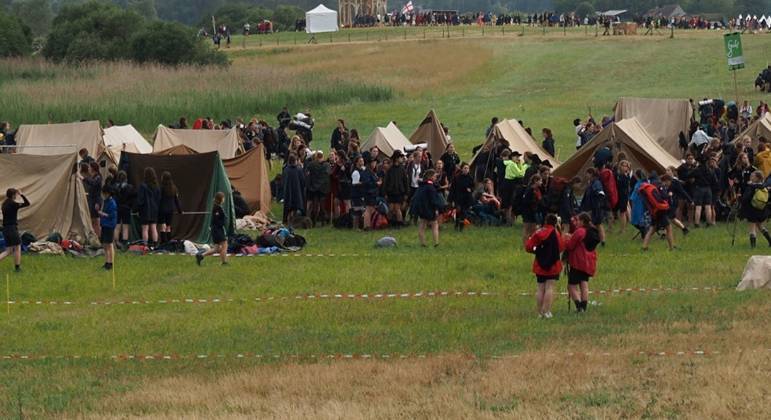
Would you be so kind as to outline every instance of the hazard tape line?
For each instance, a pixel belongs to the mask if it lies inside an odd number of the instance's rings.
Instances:
[[[339,353],[303,355],[295,354],[266,354],[245,352],[243,353],[201,353],[189,354],[167,353],[139,354],[119,354],[108,356],[80,355],[60,355],[10,354],[1,356],[0,360],[21,361],[50,360],[102,360],[125,361],[164,361],[187,360],[241,360],[246,359],[269,360],[364,360],[372,359],[378,360],[430,359],[457,358],[453,355],[441,354],[368,353]],[[729,353],[716,350],[704,350],[698,349],[685,351],[649,351],[627,352],[581,352],[549,353],[545,356],[566,356],[571,357],[578,356],[589,357],[636,356],[659,357],[684,357],[717,356]],[[486,358],[498,360],[516,359],[528,356],[523,354],[497,355],[485,355],[465,354],[461,356],[470,359],[482,359]],[[759,350],[771,354],[771,348]]]
[[[429,292],[395,293],[343,293],[321,294],[301,294],[293,296],[242,298],[193,298],[144,300],[96,301],[89,301],[87,305],[98,306],[172,304],[207,304],[285,301],[291,300],[298,301],[329,300],[327,301],[359,300],[382,301],[398,299],[412,299],[446,297],[490,297],[497,296],[508,297],[517,296],[524,297],[535,296],[534,292],[524,292],[502,293],[479,291],[433,291]],[[713,292],[731,290],[717,287],[690,287],[674,288],[669,287],[665,288],[623,288],[603,290],[590,290],[589,295],[610,296],[616,296],[634,293],[670,293],[693,292]],[[53,305],[68,306],[86,304],[86,302],[66,301],[30,300],[14,300],[5,302],[11,305]],[[568,292],[559,292],[563,296],[567,296]]]
[[[285,253],[263,254],[227,254],[228,257],[309,257],[313,258],[320,257],[369,257],[373,256],[372,254],[350,253],[310,253],[289,252]],[[193,257],[194,254],[171,252],[161,252],[157,253],[152,253],[147,255],[176,256],[184,256]],[[211,255],[217,258],[220,254],[216,253]]]

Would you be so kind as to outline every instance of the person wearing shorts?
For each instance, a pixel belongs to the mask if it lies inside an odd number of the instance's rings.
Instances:
[[[18,230],[18,211],[23,208],[30,206],[28,199],[18,190],[14,188],[9,188],[6,192],[6,198],[2,204],[3,226],[2,230],[4,239],[6,244],[6,249],[0,255],[0,261],[13,253],[14,259],[15,272],[21,272],[21,239]],[[17,202],[19,198],[23,199],[22,203]]]
[[[226,229],[226,214],[223,208],[225,197],[224,192],[216,192],[212,209],[210,229],[212,239],[213,247],[204,253],[200,253],[196,254],[196,263],[200,266],[204,259],[204,257],[219,253],[220,259],[222,265],[227,265],[227,257],[228,245]]]
[[[409,213],[419,217],[418,232],[419,241],[422,247],[426,247],[425,236],[425,229],[430,226],[432,233],[435,247],[439,247],[439,227],[437,219],[439,212],[443,211],[444,203],[436,189],[434,182],[437,176],[434,170],[430,169],[423,173],[423,180],[412,199]]]
[[[596,247],[599,242],[599,233],[596,227],[592,224],[591,217],[588,213],[582,212],[576,217],[578,226],[573,234],[568,234],[564,245],[568,255],[568,295],[573,300],[577,312],[583,312],[587,311],[589,290],[588,286],[590,278],[596,274],[597,255]]]
[[[112,270],[114,259],[114,238],[115,228],[118,223],[118,210],[117,205],[112,196],[113,192],[110,185],[105,185],[102,189],[102,206],[99,212],[101,229],[100,236],[100,242],[104,250],[105,259],[105,263],[102,268],[108,271]]]
[[[526,252],[535,254],[532,271],[536,276],[537,288],[536,299],[539,318],[551,319],[552,315],[551,311],[554,298],[554,286],[562,270],[560,255],[564,248],[559,230],[558,219],[555,214],[548,214],[545,218],[544,225],[528,238],[525,244]]]
[[[694,227],[699,227],[701,217],[703,208],[706,221],[708,226],[714,223],[713,196],[712,189],[719,184],[716,172],[717,166],[717,162],[715,158],[711,158],[705,163],[700,164],[694,172],[695,184],[693,197],[695,205],[694,216]]]

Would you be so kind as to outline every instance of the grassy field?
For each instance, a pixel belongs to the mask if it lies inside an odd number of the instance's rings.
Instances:
[[[9,261],[0,262],[0,278],[14,303],[0,309],[0,417],[172,418],[233,417],[319,418],[460,418],[627,417],[756,418],[771,410],[769,395],[771,305],[767,293],[733,291],[750,252],[741,226],[737,246],[731,247],[728,229],[722,226],[677,237],[679,249],[670,253],[660,240],[644,255],[630,233],[612,235],[600,254],[599,274],[592,282],[594,304],[583,317],[568,312],[564,295],[557,300],[555,319],[545,321],[535,318],[531,256],[521,251],[519,228],[472,228],[461,234],[445,229],[439,249],[421,249],[413,228],[390,232],[401,243],[396,250],[376,250],[372,245],[384,232],[359,233],[322,228],[303,232],[310,245],[296,256],[234,258],[228,268],[208,259],[200,269],[187,256],[118,256],[114,277],[99,270],[100,260],[37,256],[25,259],[23,274],[13,275]],[[732,97],[733,86],[722,55],[720,33],[678,33],[676,38],[596,38],[579,33],[483,36],[387,41],[382,30],[382,41],[325,44],[233,47],[231,69],[167,69],[105,64],[68,68],[27,61],[2,61],[0,67],[2,117],[15,123],[90,118],[132,122],[148,135],[159,122],[170,122],[180,115],[225,117],[257,115],[271,117],[285,100],[296,110],[310,106],[318,122],[317,141],[325,146],[335,118],[342,117],[365,135],[374,127],[395,120],[408,133],[431,107],[436,109],[466,157],[493,115],[522,119],[532,128],[552,127],[563,157],[573,148],[571,120],[592,110],[596,116],[609,113],[618,96]],[[771,40],[761,35],[743,38],[749,69],[739,73],[740,96],[756,101],[762,97],[750,89],[755,70],[764,66]]]

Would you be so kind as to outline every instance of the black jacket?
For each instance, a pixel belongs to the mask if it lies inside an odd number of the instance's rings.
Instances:
[[[396,196],[397,195],[405,195],[409,192],[410,184],[410,178],[404,165],[394,165],[385,174],[382,187],[384,194]]]
[[[159,208],[161,196],[160,189],[157,187],[149,187],[146,183],[142,183],[138,191],[136,203],[140,218],[143,221],[157,221],[159,212]]]
[[[470,174],[466,175],[459,173],[454,179],[450,187],[449,200],[450,201],[455,203],[456,207],[463,208],[473,206],[473,200],[474,180]]]
[[[436,219],[438,212],[443,210],[444,205],[435,187],[432,182],[421,182],[412,199],[410,210],[410,214],[417,216],[422,219],[428,220],[432,221]]]

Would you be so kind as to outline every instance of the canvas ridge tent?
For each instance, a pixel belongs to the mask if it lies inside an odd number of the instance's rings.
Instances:
[[[593,167],[593,158],[596,151],[602,147],[609,145],[615,157],[619,152],[623,152],[633,168],[639,168],[649,172],[655,170],[662,175],[668,166],[677,166],[681,163],[670,154],[649,135],[638,120],[634,118],[629,118],[614,123],[606,127],[573,155],[551,173],[555,176],[570,178],[577,176],[581,177],[588,168]]]
[[[752,140],[752,147],[756,149],[759,143],[759,138],[763,137],[767,140],[771,140],[771,113],[766,113],[764,117],[760,118],[749,125],[742,133],[738,135],[734,142],[741,141],[745,136],[749,136]]]
[[[124,151],[135,153],[152,153],[153,149],[152,145],[131,125],[125,125],[121,126],[113,126],[104,129],[104,134],[103,138],[106,146],[111,152],[116,162],[120,162],[120,154]]]
[[[548,160],[553,168],[557,168],[560,164],[558,160],[550,155],[529,135],[516,119],[508,119],[500,122],[493,127],[484,145],[491,145],[497,142],[504,142],[508,146],[510,150],[522,153],[529,152],[537,155],[542,160]],[[471,160],[473,166],[482,162],[476,162],[477,158],[483,149],[481,148]]]
[[[389,157],[393,155],[394,151],[399,150],[404,153],[405,147],[409,148],[412,144],[392,121],[385,127],[376,127],[359,149],[363,151],[367,151],[376,146],[384,155]]]
[[[229,159],[235,157],[240,147],[240,139],[236,129],[222,130],[203,130],[181,129],[172,129],[159,124],[154,137],[153,151],[158,152],[179,145],[185,145],[198,152],[203,153],[217,151],[222,159]]]
[[[21,125],[18,129],[16,136],[17,146],[17,153],[33,155],[60,155],[72,153],[76,153],[83,148],[87,149],[91,156],[98,157],[106,148],[103,137],[103,131],[99,121],[87,121],[73,123]]]
[[[187,155],[141,154],[126,152],[124,156],[127,163],[129,183],[138,188],[143,181],[145,167],[153,167],[159,178],[164,171],[170,172],[178,189],[182,208],[184,215],[175,215],[172,225],[172,234],[175,239],[186,239],[201,243],[208,243],[211,238],[210,230],[211,214],[214,195],[218,192],[223,192],[225,196],[224,208],[227,216],[227,232],[232,233],[235,227],[235,217],[232,199],[231,186],[218,153],[212,152]]]
[[[31,206],[19,211],[19,232],[31,232],[37,239],[45,239],[50,233],[57,232],[64,238],[71,238],[75,235],[79,236],[81,241],[89,242],[96,237],[91,225],[85,188],[74,171],[78,157],[76,152],[64,155],[48,155],[44,156],[17,154],[0,154],[0,190],[5,191],[9,188],[18,188],[29,199]]]
[[[427,115],[412,134],[409,139],[412,144],[419,144],[426,143],[432,158],[435,162],[445,151],[449,141],[443,129],[440,121],[434,110],[430,110]]]
[[[320,3],[317,7],[305,13],[306,19],[306,33],[311,34],[331,32],[335,32],[338,31],[338,14],[337,12],[326,7]]]
[[[686,99],[670,99],[636,98],[623,97],[618,100],[614,108],[615,121],[620,121],[634,116],[654,140],[673,156],[678,157],[682,155],[679,145],[679,136],[681,132],[688,135],[693,114],[692,104]]]

